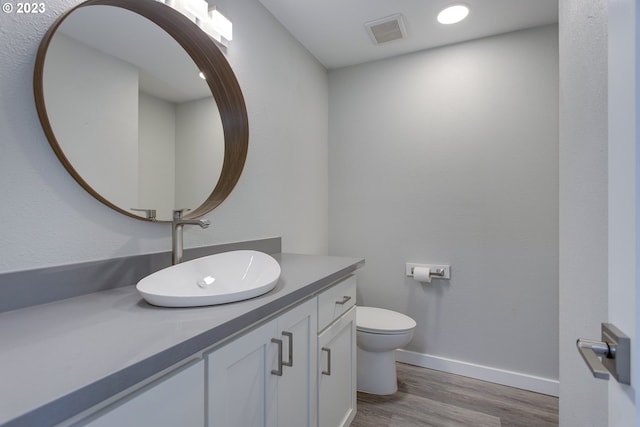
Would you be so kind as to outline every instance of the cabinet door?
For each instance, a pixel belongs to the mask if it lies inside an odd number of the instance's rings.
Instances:
[[[356,410],[356,336],[355,307],[353,307],[333,323],[322,333],[318,336],[318,380],[319,394],[318,417],[320,427],[329,427],[348,426],[355,416]]]
[[[270,339],[278,334],[276,320],[272,320],[207,355],[208,365],[208,425],[223,427],[260,427],[276,425],[276,410],[274,406],[277,382],[270,378],[274,375],[270,372],[277,367],[276,359],[277,347]]]
[[[89,420],[78,424],[93,427],[132,427],[141,426],[168,427],[183,426],[200,427],[204,425],[205,406],[204,398],[205,384],[204,361],[201,360],[193,365],[168,375],[106,409]]]
[[[277,377],[278,387],[277,409],[278,415],[278,427],[315,427],[317,392],[316,374],[317,360],[317,300],[314,298],[282,314],[278,319],[278,339],[282,340],[282,356],[284,364],[282,371],[282,375]]]

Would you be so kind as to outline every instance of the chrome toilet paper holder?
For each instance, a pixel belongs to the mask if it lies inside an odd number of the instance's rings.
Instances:
[[[434,265],[426,264],[410,263],[406,263],[406,276],[413,277],[415,268],[429,268],[430,273],[430,277],[434,278],[443,279],[450,279],[450,265]]]
[[[445,272],[444,268],[439,268],[435,269],[430,269],[430,276],[435,277],[443,278],[445,274]],[[415,267],[413,268],[412,269],[412,274],[413,276],[413,271]]]

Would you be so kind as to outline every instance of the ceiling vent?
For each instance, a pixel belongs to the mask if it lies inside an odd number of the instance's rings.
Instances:
[[[378,45],[384,43],[404,38],[407,36],[406,29],[402,15],[398,14],[366,23],[365,26],[374,43]]]

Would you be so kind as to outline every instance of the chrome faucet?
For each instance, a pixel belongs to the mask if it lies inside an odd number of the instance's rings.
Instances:
[[[210,221],[206,219],[202,219],[198,220],[194,219],[183,219],[183,213],[190,209],[173,210],[172,233],[172,265],[178,264],[183,261],[183,225],[197,225],[204,229],[210,226]]]

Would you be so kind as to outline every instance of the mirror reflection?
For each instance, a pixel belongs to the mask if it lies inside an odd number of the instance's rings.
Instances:
[[[191,58],[171,36],[151,21],[126,9],[98,5],[76,9],[62,23],[53,37],[46,53],[43,75],[44,101],[53,132],[64,155],[75,170],[89,186],[105,199],[122,210],[142,217],[146,214],[131,209],[157,209],[157,220],[170,220],[174,209],[195,209],[202,205],[212,193],[219,179],[224,159],[225,142],[220,114],[206,81],[199,76],[200,71]]]

